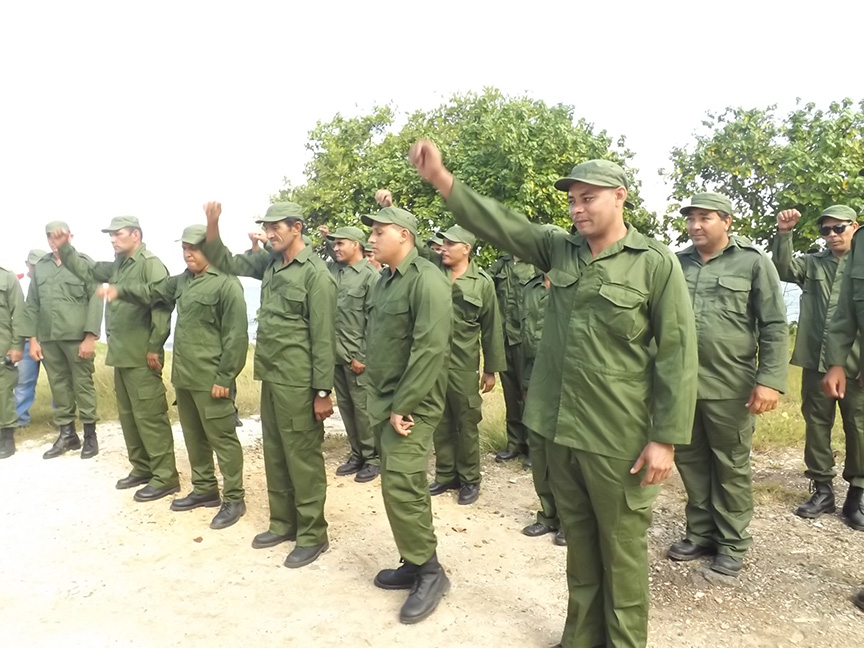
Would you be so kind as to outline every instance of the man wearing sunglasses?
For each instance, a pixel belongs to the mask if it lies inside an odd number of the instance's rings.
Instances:
[[[811,519],[836,511],[832,481],[837,473],[830,441],[838,404],[846,438],[846,459],[843,476],[853,487],[864,487],[864,445],[861,441],[864,428],[864,390],[856,379],[860,371],[858,341],[854,342],[842,368],[849,386],[843,399],[830,398],[823,393],[821,383],[830,365],[826,360],[826,328],[837,307],[841,284],[853,236],[858,227],[855,211],[847,206],[833,205],[823,211],[817,221],[818,230],[825,243],[825,250],[793,258],[792,232],[802,216],[797,209],[786,209],[777,215],[777,234],[773,246],[773,260],[782,281],[798,284],[802,289],[797,337],[791,363],[802,368],[802,411],[805,421],[805,475],[812,483],[812,496],[795,511],[798,516]],[[864,515],[859,523],[864,527]]]

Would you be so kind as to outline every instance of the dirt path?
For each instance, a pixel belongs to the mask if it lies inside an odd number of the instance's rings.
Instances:
[[[49,436],[19,442],[19,453],[0,464],[0,492],[4,493],[0,546],[0,623],[3,646],[236,646],[246,642],[303,647],[334,646],[550,646],[559,640],[565,611],[564,549],[553,545],[550,537],[531,539],[518,532],[532,517],[535,501],[529,474],[516,466],[501,466],[487,460],[481,500],[472,507],[459,507],[451,493],[433,500],[441,556],[454,587],[433,617],[417,626],[401,626],[396,615],[406,593],[381,591],[370,584],[378,568],[395,565],[398,556],[390,536],[377,481],[364,485],[332,476],[346,449],[345,439],[333,435],[326,443],[329,484],[327,504],[331,549],[313,565],[296,571],[281,566],[290,545],[255,551],[249,544],[254,534],[267,528],[266,495],[257,422],[247,420],[240,433],[246,452],[247,514],[236,526],[217,532],[207,528],[214,508],[173,514],[165,501],[135,504],[129,491],[114,490],[114,481],[129,471],[119,428],[100,425],[102,452],[95,460],[82,461],[74,454],[46,462],[40,457]],[[703,564],[674,564],[663,557],[666,547],[682,533],[683,495],[679,482],[667,484],[658,502],[651,534],[652,596],[651,645],[659,647],[803,646],[840,648],[864,646],[864,617],[848,600],[864,580],[864,533],[851,531],[836,516],[809,523],[791,515],[792,502],[804,494],[797,452],[757,456],[756,475],[760,502],[752,528],[755,544],[742,577],[731,585],[711,577]],[[174,431],[184,493],[189,490],[188,463],[179,430]]]

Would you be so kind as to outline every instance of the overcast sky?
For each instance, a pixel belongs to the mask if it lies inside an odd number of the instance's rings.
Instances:
[[[366,112],[373,104],[392,102],[401,112],[433,107],[453,93],[495,86],[510,94],[526,93],[549,103],[575,104],[577,113],[614,136],[626,134],[650,209],[663,212],[668,191],[657,174],[672,146],[688,143],[706,111],[737,105],[762,107],[774,102],[791,109],[796,97],[821,103],[864,94],[861,36],[864,3],[857,1],[808,3],[728,0],[724,3],[662,2],[565,2],[500,3],[444,0],[437,2],[191,2],[41,2],[5,2],[0,21],[0,219],[0,264],[20,272],[28,248],[44,246],[44,223],[57,218],[70,222],[79,248],[100,260],[112,257],[106,236],[98,232],[114,215],[133,214],[141,219],[147,244],[176,272],[183,268],[176,240],[185,225],[204,219],[200,204],[210,199],[223,202],[223,226],[229,246],[242,250],[252,217],[263,212],[285,176],[302,183],[306,136],[317,120]]]

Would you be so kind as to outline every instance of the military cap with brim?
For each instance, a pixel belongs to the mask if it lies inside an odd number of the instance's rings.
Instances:
[[[328,240],[333,241],[340,239],[355,241],[361,244],[365,244],[366,240],[366,237],[364,233],[360,228],[352,226],[342,226],[326,236]]]
[[[49,235],[58,230],[62,230],[69,231],[70,229],[67,223],[62,221],[57,220],[50,222],[46,225],[46,235]]]
[[[614,188],[620,187],[629,188],[627,176],[623,168],[619,165],[608,160],[595,159],[578,164],[572,169],[569,175],[556,181],[554,187],[561,191],[568,191],[571,185],[576,182],[582,182],[594,186]],[[625,207],[632,210],[635,206],[629,201],[625,201]]]
[[[690,209],[705,209],[705,210],[722,212],[731,216],[734,212],[731,202],[727,197],[721,194],[712,192],[697,193],[691,198],[690,204],[680,209],[680,213],[686,216]]]
[[[40,260],[50,253],[43,250],[37,249],[31,249],[28,253],[26,261],[28,265],[35,265]]]
[[[204,242],[206,235],[206,226],[198,224],[194,225],[190,225],[183,230],[181,237],[178,242],[184,243],[197,246]]]
[[[372,244],[368,242],[367,241],[364,245],[364,252],[373,252]]]
[[[415,241],[419,238],[416,217],[411,213],[399,208],[390,206],[382,209],[376,214],[372,215],[364,215],[360,218],[364,224],[371,227],[373,223],[392,224],[406,229],[414,235]]]
[[[141,228],[138,218],[133,216],[119,216],[113,218],[107,228],[100,230],[104,233],[109,233],[118,231],[124,228],[136,228],[140,230]]]
[[[440,232],[436,235],[440,238],[448,240],[452,242],[466,244],[473,246],[476,242],[476,236],[465,228],[458,225],[454,225],[444,232]]]
[[[436,245],[443,245],[443,240],[437,232],[431,236],[426,242],[427,246]]]
[[[256,220],[255,223],[272,223],[290,219],[294,220],[305,221],[305,218],[299,205],[291,202],[279,202],[271,205],[263,217]]]
[[[843,205],[832,205],[822,211],[822,212],[817,220],[817,225],[827,218],[832,218],[839,221],[856,222],[857,220],[857,213],[850,207]]]

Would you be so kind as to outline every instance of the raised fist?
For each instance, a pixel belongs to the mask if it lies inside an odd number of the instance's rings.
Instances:
[[[801,213],[795,209],[788,209],[780,212],[777,216],[777,225],[778,231],[785,232],[792,230],[802,217]]]

